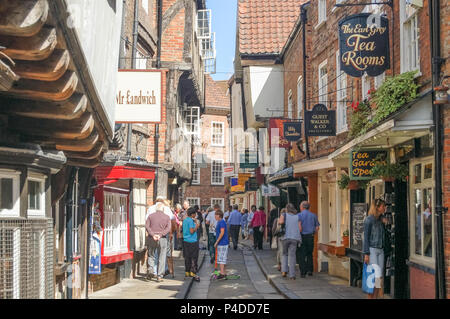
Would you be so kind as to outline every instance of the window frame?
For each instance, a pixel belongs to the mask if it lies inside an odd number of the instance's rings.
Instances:
[[[189,203],[190,208],[191,207],[194,207],[196,204],[199,208],[200,207],[201,199],[200,197],[186,197],[186,199]]]
[[[408,5],[405,0],[400,0],[400,39],[401,69],[401,73],[412,71],[418,71],[416,77],[421,75],[420,54],[420,33],[418,13],[419,10],[411,7],[414,12],[407,16],[407,12]],[[416,52],[416,62],[414,67],[409,59],[410,48],[411,44],[411,39],[408,35],[407,25],[411,24],[413,19],[415,22],[416,44],[414,48]]]
[[[199,185],[201,181],[201,177],[200,176],[201,172],[200,168],[201,169],[196,162],[197,161],[193,161],[192,164],[192,185]],[[194,171],[196,171],[197,175],[197,179],[194,179]]]
[[[287,114],[287,118],[291,119],[295,118],[293,116],[293,105],[292,94],[292,90],[289,90],[288,93]]]
[[[315,27],[316,29],[323,25],[326,22],[327,18],[327,0],[318,0],[318,3],[317,8],[318,12],[317,16],[318,20],[316,27]]]
[[[221,202],[220,206],[221,204],[221,210],[224,211],[225,199],[223,198],[211,198],[211,207],[214,207],[215,203],[216,200],[216,202],[219,201]]]
[[[103,229],[104,227],[104,245],[103,250],[105,256],[112,256],[123,253],[128,252],[129,222],[129,195],[121,192],[115,192],[107,190],[104,190],[103,194],[104,200],[103,212],[104,220]],[[116,210],[110,212],[106,210],[106,196],[112,196],[112,210]],[[124,213],[120,211],[120,199],[124,197],[126,202],[125,206],[126,208]],[[108,232],[112,233],[111,244],[110,246],[106,237]],[[126,231],[125,239],[125,243],[122,245],[122,231]],[[125,223],[122,223],[122,218],[125,213],[126,217]],[[108,220],[106,214],[112,214]],[[111,226],[106,223],[108,222],[112,225]]]
[[[211,185],[224,185],[224,178],[223,174],[224,164],[224,160],[222,159],[212,159],[211,162]],[[216,162],[221,162],[222,167],[221,176],[221,180],[220,182],[214,181],[214,163]]]
[[[303,97],[304,99],[303,90],[303,80],[302,76],[300,76],[297,81],[297,118],[299,119],[303,119],[303,107],[304,109],[303,102]]]
[[[371,88],[371,83],[370,78],[367,73],[363,73],[365,74],[361,77],[361,85],[362,101],[363,101],[369,98],[369,96],[368,92]]]
[[[41,175],[32,175],[27,178],[27,183],[30,181],[39,183],[40,191],[39,201],[40,209],[36,210],[37,209],[30,209],[30,198],[29,187],[28,190],[27,198],[28,204],[27,215],[30,217],[45,217],[46,213],[45,196],[46,198],[45,189],[45,184],[47,176]]]
[[[4,169],[0,169],[0,179],[4,178],[7,179],[12,179],[12,195],[13,205],[12,209],[0,209],[0,217],[20,217],[20,180],[21,172],[17,171]]]
[[[321,63],[319,64],[318,69],[318,99],[319,103],[323,104],[326,106],[328,102],[328,72],[327,59],[326,59]],[[326,74],[326,84],[322,86],[322,81],[324,76],[321,76],[321,70],[325,67],[327,71]]]
[[[211,124],[211,146],[218,147],[223,147],[225,142],[225,126],[224,122],[214,121],[212,121]],[[221,142],[216,144],[214,138],[216,134],[215,131],[214,124],[218,124],[222,127],[221,138]]]
[[[434,221],[435,213],[435,202],[434,191],[435,187],[434,176],[434,170],[435,170],[433,157],[426,157],[417,159],[411,160],[409,170],[411,184],[409,188],[409,230],[410,238],[409,242],[410,256],[410,260],[419,264],[424,265],[432,269],[435,269],[435,264],[434,262],[436,254],[435,247],[435,242],[436,238],[434,233],[435,229]],[[431,246],[432,256],[424,256],[424,226],[421,218],[421,254],[417,254],[415,250],[416,242],[416,215],[414,207],[415,204],[414,199],[415,190],[420,189],[422,196],[425,189],[431,189],[431,237]],[[422,178],[419,183],[414,183],[414,169],[417,164],[421,164],[421,174]],[[424,176],[425,166],[430,163],[432,166],[431,178],[425,180]],[[422,203],[425,201],[422,197]],[[421,211],[424,209],[421,206]],[[422,212],[421,213],[422,218]]]
[[[337,77],[336,82],[336,95],[337,107],[336,105],[337,113],[337,133],[340,133],[348,131],[347,104],[346,102],[347,94],[347,88],[348,90],[347,81],[347,74],[341,70],[340,59],[340,54],[339,49],[336,53],[336,73]],[[342,83],[344,83],[346,87],[342,88]]]

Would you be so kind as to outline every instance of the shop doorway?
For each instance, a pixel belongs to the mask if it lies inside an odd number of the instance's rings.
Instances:
[[[334,183],[330,183],[328,186],[329,202],[328,208],[329,222],[329,239],[331,242],[335,242],[337,237],[336,236],[336,190],[335,192],[336,187]]]

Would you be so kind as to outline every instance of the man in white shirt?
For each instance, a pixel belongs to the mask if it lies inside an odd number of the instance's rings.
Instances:
[[[215,212],[220,209],[220,205],[216,204],[215,203],[214,208],[214,209],[210,208],[208,209],[208,213],[206,217],[205,224],[209,225],[208,234],[208,248],[210,255],[210,264],[214,263],[215,257],[215,249],[214,245],[216,241],[216,227],[217,221],[215,217]]]
[[[173,238],[173,233],[176,231],[177,227],[176,223],[175,216],[168,205],[166,203],[166,198],[162,196],[158,196],[154,205],[150,206],[146,214],[145,220],[147,221],[148,217],[152,214],[156,212],[157,203],[164,203],[163,209],[163,213],[170,217],[172,226],[169,235],[168,247],[167,252],[167,260],[166,264],[167,268],[166,274],[167,272],[170,274],[170,278],[174,278],[174,269],[172,253],[174,249],[173,244],[174,243]],[[153,271],[156,272],[156,269]],[[156,268],[156,264],[155,267]]]

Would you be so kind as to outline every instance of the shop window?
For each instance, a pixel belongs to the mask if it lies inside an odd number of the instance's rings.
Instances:
[[[20,205],[19,196],[20,188],[19,179],[20,173],[12,171],[0,170],[0,217],[18,217],[20,213]]]
[[[128,212],[127,208],[128,204],[128,196],[124,194],[104,192],[104,236],[105,240],[104,249],[105,256],[128,251],[127,241],[128,235]]]
[[[434,183],[432,178],[433,166],[432,157],[418,163],[412,163],[411,174],[414,178],[411,188],[411,218],[410,222],[411,244],[411,258],[416,260],[416,262],[421,262],[433,268],[434,268],[433,258],[434,254],[433,222],[434,216]]]
[[[211,201],[211,207],[214,207],[215,204],[218,204],[220,206],[222,211],[224,211],[224,199],[222,198],[212,198]]]

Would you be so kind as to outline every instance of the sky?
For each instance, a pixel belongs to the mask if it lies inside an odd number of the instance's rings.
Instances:
[[[215,32],[216,46],[216,74],[212,74],[213,79],[217,81],[222,80],[227,80],[233,75],[233,62],[235,51],[237,0],[206,0],[206,8],[211,9],[212,21],[212,32]]]

